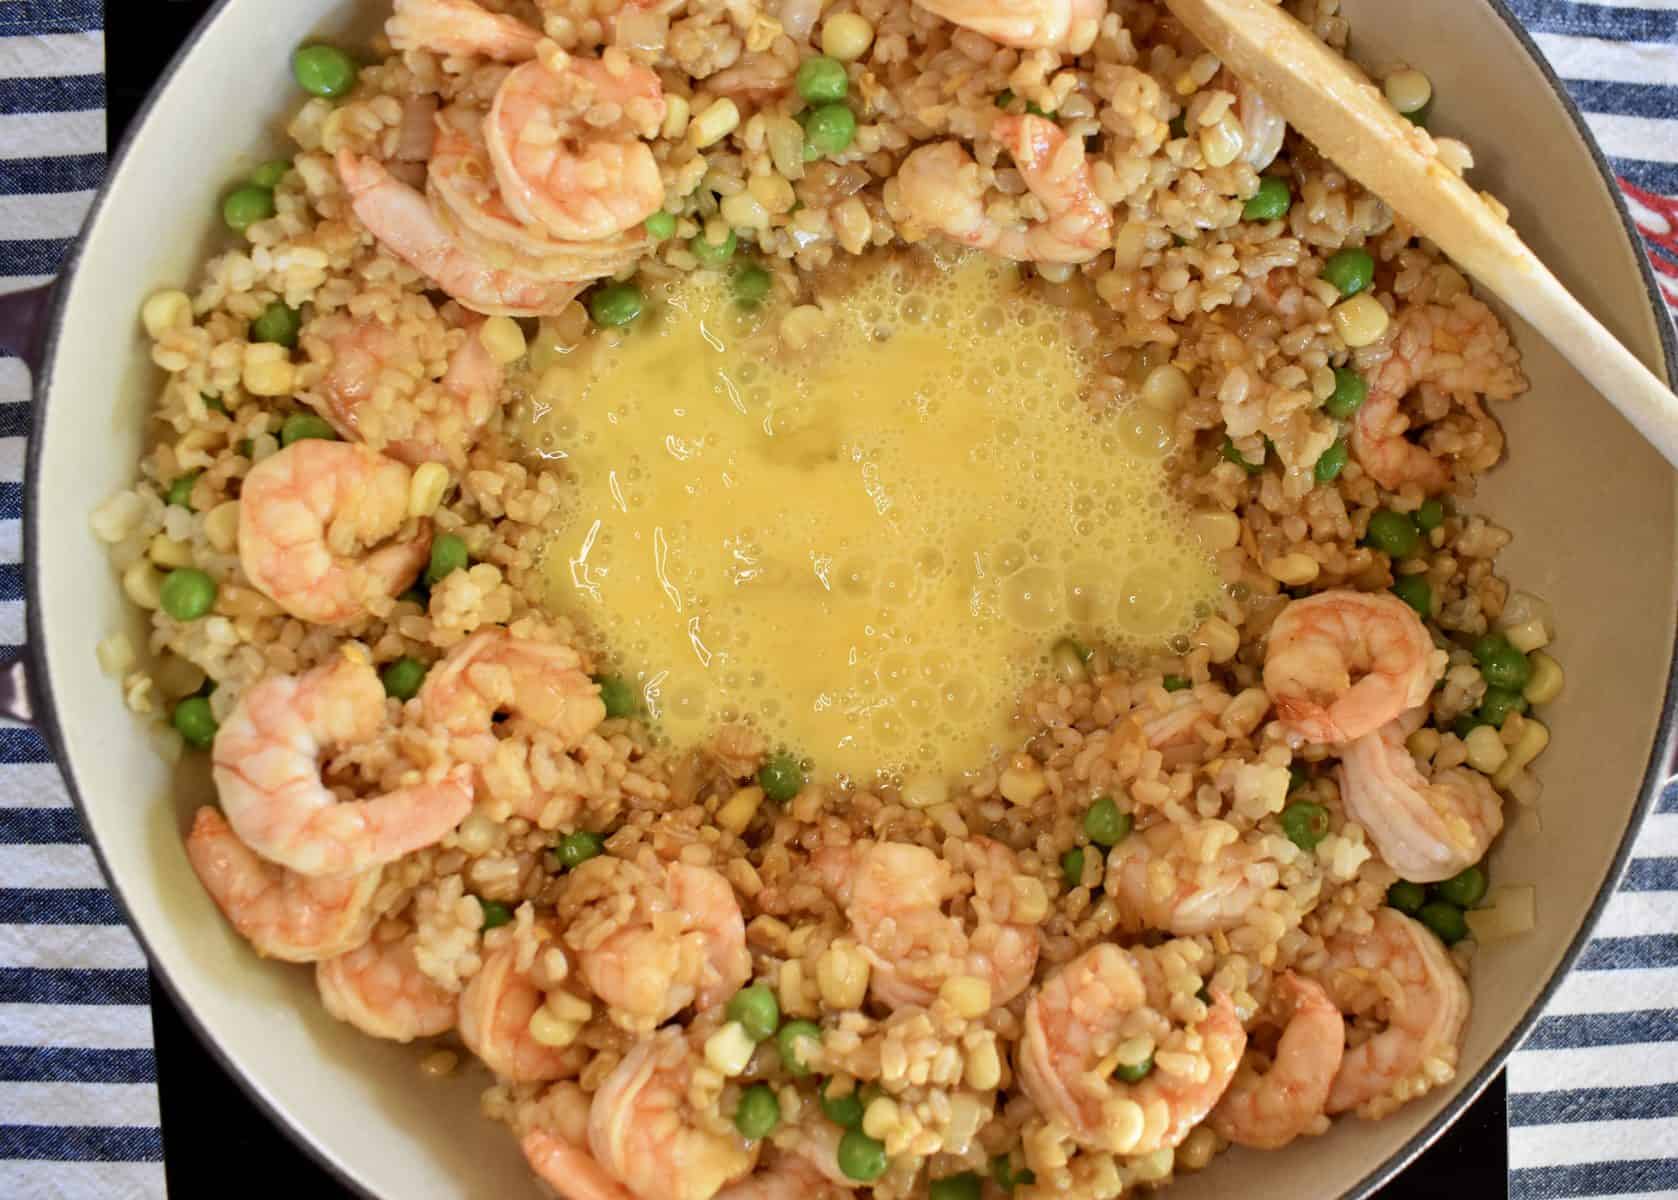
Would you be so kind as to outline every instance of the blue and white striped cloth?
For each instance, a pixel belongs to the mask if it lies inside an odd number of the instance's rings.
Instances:
[[[0,730],[0,1198],[150,1199],[165,1194],[145,963],[103,883],[41,738],[29,731]],[[1628,880],[1608,907],[1597,937],[1509,1068],[1510,1198],[1678,1195],[1678,790],[1667,794],[1643,835]],[[99,0],[0,0],[0,293],[50,278],[79,225],[104,167],[103,24]],[[1591,127],[1633,193],[1633,208],[1669,294],[1678,300],[1678,205],[1662,198],[1678,195],[1678,0],[1514,0],[1514,6],[1588,114]],[[15,647],[24,637],[19,523],[28,396],[22,364],[0,357],[0,647]]]
[[[31,730],[0,730],[0,1198],[156,1200],[166,1193],[145,959],[108,891],[42,738]],[[49,280],[83,220],[105,165],[104,25],[99,0],[0,0],[0,293]],[[16,359],[0,358],[0,644],[9,650],[24,641],[20,521],[28,397],[26,372]]]

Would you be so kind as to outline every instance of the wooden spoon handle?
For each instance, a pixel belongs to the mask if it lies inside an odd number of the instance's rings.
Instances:
[[[1439,160],[1430,136],[1398,114],[1367,79],[1274,3],[1264,0],[1166,0],[1169,8],[1204,45],[1332,161],[1374,193],[1543,335],[1671,462],[1678,466],[1678,398],[1592,316],[1536,257],[1498,211]]]

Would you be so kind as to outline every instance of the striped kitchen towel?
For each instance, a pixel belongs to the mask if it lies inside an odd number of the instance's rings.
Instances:
[[[165,1192],[145,960],[104,883],[42,738],[32,730],[0,729],[0,1196],[10,1200],[155,1200]],[[79,227],[103,171],[105,144],[102,12],[99,0],[0,0],[0,293],[50,279]],[[9,654],[24,638],[20,524],[25,436],[28,428],[28,379],[20,361],[0,357],[0,639]]]

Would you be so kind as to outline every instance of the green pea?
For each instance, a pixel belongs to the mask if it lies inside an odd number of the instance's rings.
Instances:
[[[1500,633],[1488,633],[1477,640],[1473,647],[1473,656],[1488,684],[1518,692],[1530,682],[1531,664],[1527,656],[1512,645],[1506,636]]]
[[[248,459],[252,457],[254,446],[253,439],[249,438],[243,438],[238,441],[235,448],[238,455]]]
[[[1308,782],[1310,778],[1309,774],[1305,768],[1299,764],[1295,763],[1289,765],[1289,782],[1286,794],[1290,795]]]
[[[175,479],[168,488],[165,497],[166,503],[193,511],[190,499],[193,488],[202,471],[192,471]]]
[[[402,701],[410,700],[416,695],[427,673],[427,667],[411,657],[402,657],[383,667],[380,677],[387,695]]]
[[[336,431],[325,419],[314,413],[293,413],[282,422],[280,433],[281,446],[289,446],[299,441],[311,439],[332,441],[337,439]]]
[[[225,223],[236,232],[242,232],[254,223],[273,217],[275,210],[272,190],[252,185],[244,185],[230,192],[223,201],[222,211]]]
[[[644,223],[645,230],[649,237],[656,241],[662,241],[667,239],[675,233],[677,221],[674,215],[666,211],[659,211],[649,216]]]
[[[273,301],[250,324],[250,338],[253,342],[277,344],[287,348],[295,348],[302,321],[301,313],[279,301]]]
[[[1433,106],[1433,98],[1430,96],[1427,102],[1418,109],[1400,114],[1407,120],[1418,127],[1426,129],[1429,123]]]
[[[822,1033],[820,1026],[808,1020],[793,1020],[782,1025],[775,1035],[777,1048],[784,1068],[795,1077],[809,1076],[811,1069],[805,1061],[799,1045],[805,1039],[820,1041]]]
[[[1365,539],[1367,544],[1395,559],[1405,559],[1414,554],[1420,543],[1420,535],[1411,517],[1407,514],[1388,509],[1380,509],[1373,513],[1369,520]]]
[[[1478,867],[1471,866],[1454,876],[1434,885],[1434,893],[1438,898],[1464,909],[1474,908],[1484,897],[1487,890],[1487,877]]]
[[[786,803],[795,797],[803,788],[805,781],[804,771],[798,760],[789,753],[783,751],[772,755],[762,764],[757,775],[758,783],[767,798],[777,803]]]
[[[1423,573],[1397,577],[1391,591],[1424,618],[1432,615],[1432,587]]]
[[[1246,201],[1243,212],[1244,219],[1251,221],[1271,221],[1280,219],[1286,215],[1292,203],[1292,193],[1287,181],[1271,175],[1262,179],[1256,193]]]
[[[481,930],[487,931],[510,923],[513,918],[512,910],[505,903],[479,898],[482,919]]]
[[[1452,722],[1451,731],[1460,738],[1465,739],[1473,729],[1490,723],[1475,713],[1465,713],[1460,715]]]
[[[741,1095],[734,1117],[735,1126],[744,1137],[755,1140],[765,1137],[777,1127],[781,1119],[780,1105],[773,1089],[767,1083],[758,1083],[747,1088]]]
[[[1343,297],[1351,297],[1368,288],[1372,282],[1374,270],[1374,260],[1368,251],[1362,248],[1354,247],[1339,250],[1326,261],[1321,275],[1340,292]]]
[[[702,267],[713,269],[719,269],[728,263],[736,251],[738,239],[734,231],[730,230],[722,243],[718,244],[710,242],[702,231],[689,241],[689,248]]]
[[[1419,507],[1414,515],[1417,526],[1424,533],[1433,531],[1441,526],[1445,518],[1445,509],[1443,504],[1438,498],[1429,498]]]
[[[831,1080],[818,1088],[818,1101],[825,1116],[843,1129],[860,1129],[866,1107],[860,1093],[860,1087],[853,1085],[850,1091],[842,1095],[830,1095],[828,1089]]]
[[[1476,714],[1480,719],[1480,723],[1488,724],[1501,729],[1511,712],[1525,712],[1529,706],[1528,702],[1520,692],[1496,686],[1489,686],[1486,691]]]
[[[200,750],[207,750],[212,746],[218,727],[207,698],[200,696],[193,696],[181,700],[175,706],[171,715],[171,723],[190,747]]]
[[[979,1176],[972,1172],[964,1172],[959,1174],[929,1181],[928,1200],[980,1200],[982,1193],[982,1186]]]
[[[1101,796],[1096,799],[1086,811],[1083,824],[1086,833],[1095,844],[1105,847],[1114,846],[1128,836],[1134,824],[1132,815],[1119,809],[1115,801],[1109,796]]]
[[[406,589],[397,596],[398,601],[417,605],[423,610],[429,608],[429,596],[426,589],[416,584]]]
[[[207,394],[202,394],[203,401],[208,411],[226,416],[228,412],[226,405],[220,397]]]
[[[779,1025],[780,1011],[774,992],[765,984],[755,984],[737,992],[730,1000],[725,1011],[728,1020],[739,1022],[749,1037],[755,1042],[763,1041],[774,1034]]]
[[[1307,851],[1313,850],[1329,832],[1329,813],[1322,805],[1301,801],[1286,806],[1281,814],[1280,820],[1285,835],[1298,847]]]
[[[168,572],[161,585],[161,607],[167,615],[179,621],[196,620],[211,611],[217,596],[217,585],[207,573],[194,568],[179,568]]]
[[[605,847],[605,836],[596,832],[579,830],[566,835],[560,841],[556,849],[556,855],[563,869],[573,869],[602,854]]]
[[[433,587],[453,572],[467,568],[469,557],[465,543],[458,535],[446,533],[437,536],[433,541],[429,562],[424,576],[427,587]]]
[[[1064,879],[1068,888],[1080,886],[1084,867],[1086,851],[1083,847],[1075,847],[1062,854],[1059,861]]]
[[[997,93],[994,98],[995,106],[1000,109],[1006,110],[1016,97],[1012,90],[1005,88]]]
[[[840,1141],[836,1155],[837,1165],[847,1178],[861,1182],[872,1182],[885,1172],[888,1162],[883,1144],[857,1129],[846,1130]]]
[[[277,187],[292,168],[291,160],[280,159],[263,163],[253,170],[249,178],[251,183],[271,190]]]
[[[1192,685],[1187,678],[1169,673],[1162,678],[1162,687],[1168,692],[1175,692],[1187,689]]]
[[[1187,135],[1186,114],[1180,113],[1168,121],[1168,129],[1170,136],[1173,140],[1185,138]]]
[[[1011,1192],[1018,1186],[1028,1186],[1035,1181],[1035,1174],[1028,1168],[1015,1169],[1011,1154],[1000,1154],[991,1159],[990,1170],[992,1179],[1001,1190]]]
[[[1389,886],[1386,895],[1386,904],[1402,913],[1413,916],[1420,911],[1427,899],[1425,887],[1403,879]]]
[[[1241,467],[1250,475],[1258,473],[1263,467],[1262,461],[1256,464],[1247,461],[1233,443],[1233,439],[1226,435],[1220,447],[1220,453],[1223,458]]]
[[[1440,899],[1422,905],[1415,917],[1449,947],[1468,936],[1468,928],[1461,909]]]
[[[313,45],[300,48],[293,55],[292,66],[295,79],[304,91],[317,97],[336,98],[348,93],[355,83],[357,68],[350,56],[335,47],[324,45]]]
[[[1349,367],[1334,368],[1334,390],[1323,405],[1325,412],[1339,420],[1347,420],[1355,414],[1367,398],[1368,384],[1360,373]]]
[[[1151,1053],[1138,1063],[1120,1064],[1113,1070],[1114,1077],[1125,1083],[1138,1083],[1147,1077],[1154,1068],[1154,1057]]]
[[[838,60],[824,56],[817,56],[805,60],[799,65],[795,77],[795,85],[800,96],[812,105],[829,103],[844,100],[848,90],[848,79],[846,69]]]
[[[755,306],[768,296],[772,287],[772,278],[769,272],[758,263],[746,263],[741,265],[734,271],[731,281],[731,287],[735,300],[740,304],[748,307]]]
[[[819,156],[832,156],[841,153],[851,145],[856,132],[856,119],[850,109],[842,103],[828,103],[812,109],[805,125],[807,145],[817,151]]]
[[[618,676],[603,676],[595,678],[600,690],[600,697],[604,705],[608,719],[631,717],[636,711],[636,698],[634,690],[629,682]]]
[[[603,285],[595,289],[589,297],[588,304],[590,315],[597,324],[604,327],[620,327],[635,321],[642,314],[644,302],[640,288],[633,281],[622,281]]]
[[[1348,460],[1348,450],[1346,440],[1342,438],[1337,440],[1320,455],[1314,466],[1314,476],[1318,483],[1327,484],[1333,482],[1343,470]]]

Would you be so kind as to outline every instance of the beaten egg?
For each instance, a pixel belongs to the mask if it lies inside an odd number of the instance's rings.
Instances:
[[[725,721],[745,720],[825,774],[866,781],[878,774],[960,773],[1011,747],[1010,722],[1022,690],[1044,667],[1056,639],[1070,634],[1142,655],[1193,629],[1214,607],[1219,580],[1171,490],[1160,425],[1127,412],[1102,413],[1090,400],[1093,371],[1068,334],[1066,311],[1030,293],[1010,266],[976,256],[934,270],[884,258],[840,295],[798,314],[822,332],[796,352],[776,333],[787,309],[741,307],[718,274],[667,284],[635,326],[595,332],[549,373],[525,436],[562,460],[569,481],[542,558],[552,608],[574,618],[673,745],[697,744]]]

